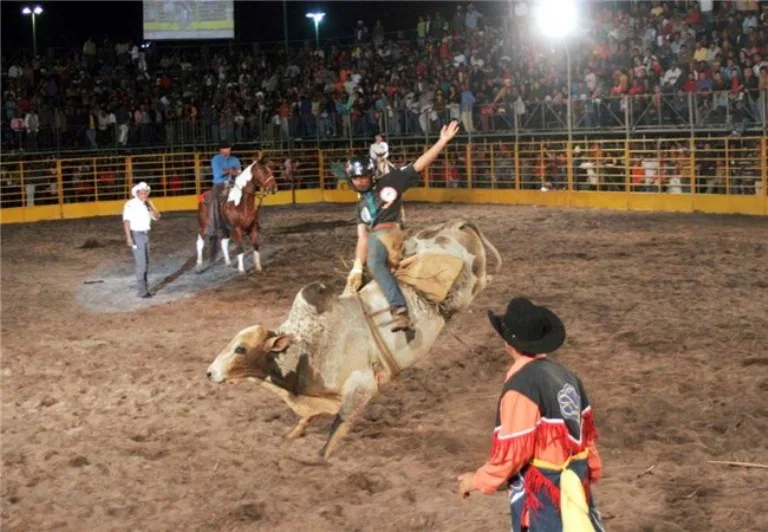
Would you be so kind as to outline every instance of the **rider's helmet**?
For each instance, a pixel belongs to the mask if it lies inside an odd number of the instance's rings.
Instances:
[[[364,192],[373,186],[373,180],[376,170],[374,163],[367,154],[366,154],[353,157],[348,161],[346,169],[346,174],[348,182],[351,188],[359,192]],[[368,186],[360,189],[354,185],[353,178],[369,177],[370,178]]]

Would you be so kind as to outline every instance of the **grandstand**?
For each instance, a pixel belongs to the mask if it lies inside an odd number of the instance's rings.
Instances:
[[[4,57],[2,149],[29,152],[216,144],[220,140],[285,146],[289,139],[312,143],[370,138],[381,130],[391,138],[431,136],[449,119],[461,119],[468,135],[559,135],[566,129],[565,53],[536,34],[525,14],[492,19],[436,7],[434,19],[412,21],[412,30],[386,33],[384,27],[365,20],[375,30],[356,33],[350,42],[323,42],[316,51],[308,41],[286,53],[252,45],[223,48],[144,48],[135,43],[104,41],[100,46],[89,40],[81,50],[57,50],[51,55],[33,58],[26,54]],[[592,3],[593,13],[583,18],[590,22],[569,45],[572,58],[573,131],[578,135],[624,134],[765,132],[768,78],[766,11],[756,12],[757,2],[716,2],[709,13],[701,13],[698,2]]]
[[[126,156],[160,152],[173,153],[147,173],[164,173],[163,183],[176,182],[171,194],[198,189],[194,152],[209,152],[220,139],[235,142],[239,149],[267,149],[280,160],[290,153],[302,160],[302,150],[314,150],[300,166],[308,175],[300,186],[332,185],[333,168],[322,169],[317,151],[367,147],[376,132],[386,133],[396,159],[404,159],[454,118],[463,122],[462,140],[473,147],[458,149],[433,170],[432,186],[599,190],[758,194],[764,186],[768,93],[766,7],[754,2],[591,2],[582,27],[570,41],[572,120],[568,128],[566,66],[564,47],[539,36],[524,3],[515,2],[502,18],[460,5],[439,6],[410,23],[410,29],[385,28],[381,21],[362,21],[348,39],[297,43],[289,49],[253,43],[190,47],[140,46],[138,42],[87,41],[80,50],[53,50],[39,58],[21,52],[3,59],[3,207],[29,203],[22,189],[32,182],[56,197],[54,156],[64,158],[62,187],[77,190],[76,180],[91,177],[121,197],[125,192]],[[86,202],[97,182],[67,196]],[[164,175],[176,160],[185,160],[177,174]],[[105,163],[77,157],[114,157]],[[573,141],[563,143],[569,128]]]

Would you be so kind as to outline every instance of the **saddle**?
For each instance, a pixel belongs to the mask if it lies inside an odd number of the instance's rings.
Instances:
[[[213,190],[209,189],[201,193],[198,197],[198,203],[207,203]],[[219,201],[219,205],[221,205],[227,201],[228,193],[229,195],[230,186],[228,183],[224,188],[222,192],[221,200]]]

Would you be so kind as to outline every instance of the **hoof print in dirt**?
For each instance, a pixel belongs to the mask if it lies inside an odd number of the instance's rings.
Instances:
[[[84,467],[90,465],[90,461],[86,457],[82,456],[77,456],[69,461],[69,466],[75,468],[79,468]]]
[[[263,503],[246,503],[239,506],[231,512],[231,516],[241,522],[255,522],[260,521],[266,517],[266,505]]]
[[[93,239],[87,239],[84,243],[79,246],[78,245],[78,249],[93,249],[102,248],[106,246],[98,241],[99,240]]]

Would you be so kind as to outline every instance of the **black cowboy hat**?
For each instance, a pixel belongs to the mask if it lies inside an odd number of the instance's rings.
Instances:
[[[536,305],[528,299],[523,297],[517,297],[510,301],[504,315],[497,315],[489,310],[488,317],[493,327],[508,344],[520,351],[530,355],[549,353],[556,350],[564,343],[566,336],[564,324],[556,314],[546,307]]]

